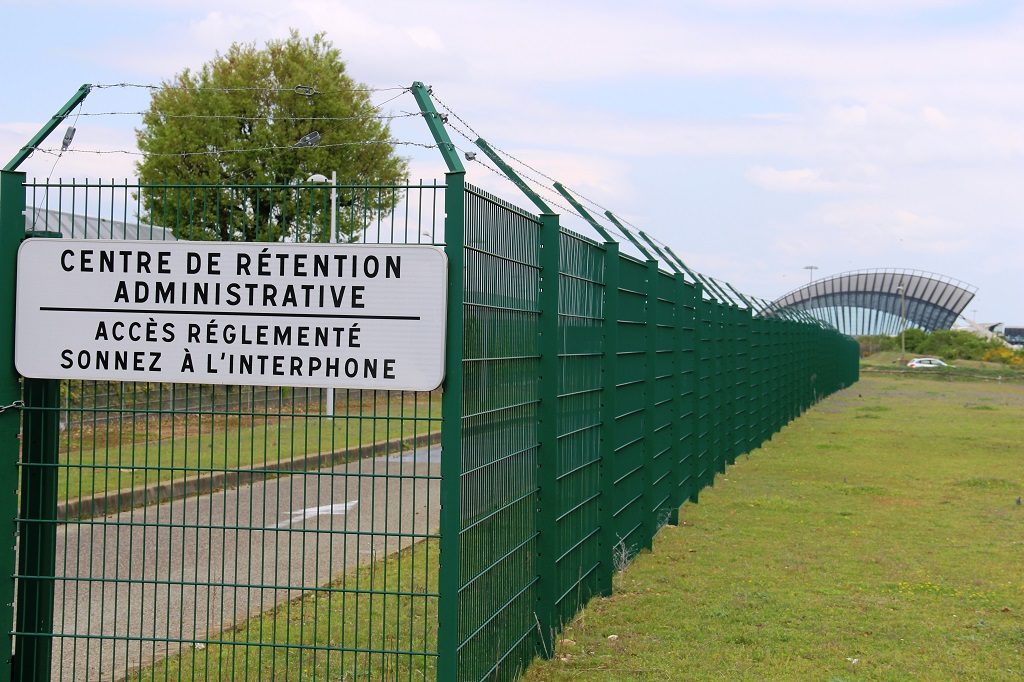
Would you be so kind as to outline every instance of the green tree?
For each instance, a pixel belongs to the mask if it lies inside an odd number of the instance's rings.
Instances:
[[[135,134],[144,159],[138,163],[142,204],[148,220],[172,228],[176,236],[193,240],[296,241],[325,241],[329,225],[330,203],[324,188],[298,188],[312,175],[338,173],[339,184],[352,185],[339,190],[338,231],[341,242],[358,239],[359,230],[393,208],[397,193],[371,188],[397,184],[406,178],[406,162],[395,154],[388,125],[379,118],[366,88],[348,76],[340,51],[320,33],[306,40],[293,30],[288,39],[269,41],[262,49],[253,44],[234,44],[195,72],[187,69],[153,92],[151,104]],[[296,146],[297,141],[315,131],[320,140],[311,146]]]

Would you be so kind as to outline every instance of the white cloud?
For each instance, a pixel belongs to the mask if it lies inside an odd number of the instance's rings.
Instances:
[[[967,4],[967,0],[702,0],[702,4],[729,9],[756,10],[767,12],[782,10],[797,10],[821,14],[832,13],[869,14],[887,14],[926,9],[939,9]]]
[[[416,26],[405,29],[405,32],[416,47],[434,51],[444,51],[444,42],[438,33],[429,27],[425,26]]]
[[[130,178],[135,176],[135,162],[138,157],[121,152],[135,150],[134,134],[130,130],[101,126],[80,121],[70,150],[57,157],[56,153],[35,152],[18,168],[30,178],[45,178],[51,174],[55,178]],[[36,124],[28,123],[12,123],[0,124],[0,155],[6,163],[43,126],[41,122]],[[61,127],[39,146],[42,148],[59,150],[65,127]]]
[[[836,203],[823,206],[819,214],[823,232],[828,235],[831,249],[839,247],[850,252],[868,255],[883,255],[887,258],[920,258],[935,254],[949,255],[966,252],[970,241],[963,227],[935,215],[925,215],[917,210],[885,203]]]
[[[926,123],[933,127],[941,129],[949,129],[953,123],[947,115],[937,108],[932,106],[924,106],[921,112],[923,118]]]
[[[785,170],[762,166],[754,166],[747,171],[747,178],[754,184],[767,190],[786,192],[832,192],[844,189],[846,185],[842,183],[824,179],[822,170],[809,168]]]
[[[66,46],[81,55],[83,71],[99,62],[128,78],[158,79],[203,62],[235,40],[260,43],[295,27],[306,35],[321,29],[339,46],[355,78],[381,87],[423,80],[488,139],[592,197],[650,226],[651,233],[689,245],[696,266],[758,290],[796,281],[809,257],[825,270],[893,264],[943,270],[980,284],[996,265],[983,270],[975,264],[1011,261],[1024,247],[1018,224],[1024,209],[1024,126],[1024,12],[957,25],[906,21],[913,13],[969,5],[957,0],[703,0],[694,11],[691,3],[421,3],[410,0],[373,4],[323,0],[156,1],[168,18],[161,32],[134,34],[100,49],[93,43]],[[65,156],[57,172],[131,176],[131,159]],[[525,205],[515,188],[470,164],[471,180]],[[436,178],[442,170],[435,151],[416,152],[415,173]],[[422,121],[413,118],[393,128],[400,139],[428,141]],[[20,146],[36,128],[18,130],[0,124],[0,148]],[[134,144],[130,134],[102,142],[112,147]],[[694,223],[716,228],[693,234],[677,226]],[[666,178],[657,192],[641,179]],[[993,289],[1013,289],[1008,275]],[[412,109],[412,101],[398,100],[393,107]],[[698,183],[693,191],[676,174]],[[713,101],[703,106],[709,83]]]

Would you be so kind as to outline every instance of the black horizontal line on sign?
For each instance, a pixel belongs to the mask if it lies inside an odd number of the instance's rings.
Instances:
[[[179,311],[162,309],[134,309],[42,306],[38,310],[48,312],[75,312],[162,315],[193,315],[266,317],[340,319],[365,319],[411,321],[420,321],[421,316],[351,314],[292,313],[272,312],[184,310]]]

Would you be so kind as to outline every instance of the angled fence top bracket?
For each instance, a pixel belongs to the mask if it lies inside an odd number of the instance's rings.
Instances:
[[[453,143],[444,126],[447,119],[437,112],[430,95],[430,89],[421,82],[417,81],[412,84],[411,91],[447,166],[449,171],[454,173],[465,172],[465,168]]]

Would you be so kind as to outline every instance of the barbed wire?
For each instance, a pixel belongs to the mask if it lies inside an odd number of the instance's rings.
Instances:
[[[492,149],[520,166],[553,183],[558,181],[548,174],[500,147],[488,142]],[[450,107],[437,97],[431,89],[431,97],[453,117],[459,121],[478,138],[482,138],[469,123]],[[606,207],[575,189],[566,186],[572,193],[592,206],[602,211],[610,212],[610,209]],[[639,230],[639,227],[619,216],[615,216],[623,222]]]
[[[410,141],[389,139],[385,140],[363,140],[321,144],[317,141],[311,144],[277,145],[247,148],[209,149],[198,151],[164,152],[149,152],[121,149],[82,149],[42,147],[30,147],[29,151],[57,156],[54,167],[64,152],[99,155],[110,155],[117,154],[144,157],[175,157],[218,156],[223,154],[284,151],[309,147],[328,148],[368,145],[411,146],[434,149],[436,145]],[[295,116],[275,117],[282,121],[294,121],[322,122],[377,119],[388,120],[417,116],[421,114],[405,111],[395,114],[379,114],[381,108],[409,91],[410,87],[352,88],[348,90],[375,92],[387,91],[397,93],[375,106],[371,110],[378,113],[347,116]],[[312,96],[324,92],[302,85],[289,88],[240,87],[228,88],[192,88],[224,92],[295,92]],[[258,120],[265,117],[221,114],[165,114],[157,112],[161,116],[168,118],[185,119],[190,118],[210,120],[224,119],[231,120]],[[81,116],[95,116],[146,115],[149,111],[125,111],[83,112],[80,102],[75,121]],[[126,82],[110,84],[94,84],[91,88],[139,88],[155,90],[164,86]]]
[[[375,111],[379,111],[385,105],[397,99],[403,95],[412,91],[410,88],[405,88],[393,96],[376,105],[374,108]]]
[[[83,102],[79,102],[77,109],[77,113],[73,122],[72,123],[70,128],[66,134],[66,138],[62,143],[60,151],[57,155],[46,177],[47,181],[51,178],[63,154],[70,146],[70,140],[67,139],[67,135],[73,138],[79,118],[82,114]]]
[[[310,148],[331,148],[385,144],[395,146],[406,146],[430,149],[438,145],[404,140],[365,140],[317,144],[310,146],[282,145],[248,148],[216,149],[180,152],[147,152],[119,149],[115,150],[33,147],[30,151],[56,156],[54,168],[64,152],[100,155],[118,154],[143,157],[177,157],[184,158],[242,153],[277,152]],[[549,185],[559,181],[547,173],[503,148],[490,144],[491,148],[521,168],[518,174],[523,180],[544,195],[544,202],[589,224],[589,220],[576,210],[560,202],[561,195]],[[226,87],[194,86],[179,84],[153,84],[122,82],[91,85],[96,89],[119,88],[132,88],[158,90],[167,87],[181,87],[192,91],[231,92],[262,92],[273,93],[290,92],[310,97],[331,92],[305,85],[271,88],[259,86]],[[345,89],[350,92],[394,92],[395,94],[372,108],[377,114],[346,116],[291,116],[278,118],[283,121],[300,121],[391,120],[421,116],[422,112],[403,111],[396,114],[381,114],[380,109],[412,90],[407,86],[388,87],[355,87]],[[469,122],[443,101],[431,87],[430,97],[451,117],[444,120],[447,126],[475,147],[476,140],[483,138]],[[263,117],[216,114],[157,114],[166,118],[224,119],[233,120],[258,120]],[[512,181],[506,173],[477,157],[459,145],[454,145],[468,159],[506,181]],[[144,115],[149,112],[137,111],[84,112],[79,104],[76,120],[81,116],[99,116]],[[579,191],[563,184],[568,191],[591,206],[603,212],[611,213],[610,209]],[[612,224],[602,226],[610,233],[631,243],[631,238]],[[671,249],[665,242],[645,232],[645,237],[664,249]],[[617,214],[617,219],[638,232],[642,231],[638,226]],[[718,280],[699,272],[694,273],[722,287]]]
[[[493,174],[507,181],[512,182],[511,178],[499,169],[475,156],[470,162],[481,166]],[[546,202],[582,220],[586,220],[582,216],[572,209],[554,201],[546,199]],[[466,150],[453,143],[454,147],[465,154]]]
[[[322,121],[327,122],[374,119],[379,120],[389,120],[422,116],[421,112],[408,112],[404,111],[396,114],[387,114],[340,116],[273,116],[274,121]],[[246,121],[260,120],[267,117],[259,115],[203,114],[170,114],[154,112],[164,118],[179,119],[220,119]],[[153,112],[147,111],[108,111],[104,112],[84,112],[78,115],[85,117],[112,116],[142,116]]]
[[[482,139],[470,126],[469,131],[477,136],[474,140],[468,133],[449,120],[446,124],[459,135],[470,143],[476,146],[476,139]],[[518,173],[523,179],[528,181],[535,186],[542,188],[548,192],[550,188],[545,183],[529,173],[522,173]],[[459,121],[468,126],[462,118],[451,112],[454,117]],[[504,173],[500,173],[507,179],[509,179]],[[452,110],[448,109],[449,113]]]
[[[586,218],[575,210],[549,197],[556,194],[551,188],[530,178],[523,177],[549,196],[544,198],[545,202],[562,210],[586,222]],[[466,149],[453,142],[453,146],[463,154],[465,158],[470,159],[471,163],[479,164],[492,173],[510,182],[515,182],[505,173],[479,158],[476,153]],[[448,126],[462,137],[475,145],[474,141],[463,131],[449,121]]]
[[[552,183],[558,182],[555,178],[488,141],[490,147],[503,156],[529,171],[519,173],[524,179],[530,181],[534,186],[542,188],[546,191],[550,191],[547,183],[543,182],[540,177]],[[468,141],[475,145],[475,139],[483,138],[468,122],[455,111],[441,100],[431,87],[430,93],[431,98],[453,118],[458,121],[476,137],[472,138],[463,130],[448,120],[447,125]],[[577,190],[560,183],[573,194],[599,210],[611,212],[608,208],[593,200]],[[639,231],[639,227],[620,216],[615,216],[622,222]],[[615,229],[611,229],[616,235],[628,240],[627,236]],[[584,220],[583,216],[573,210],[569,212]],[[558,205],[556,201],[551,203]]]
[[[540,169],[492,143],[487,142],[493,150],[520,167],[517,173],[524,181],[545,194],[544,201],[588,223],[587,219],[577,211],[568,207],[556,200],[547,198],[554,195],[561,196],[548,183],[554,184],[557,180]],[[437,96],[431,88],[430,93],[432,98],[448,115],[445,121],[446,125],[460,136],[475,146],[477,139],[483,138],[468,122]],[[644,231],[632,222],[616,214],[616,219],[634,229],[637,234],[634,239],[647,239],[663,249],[663,258],[671,267],[676,268],[675,260],[679,257],[670,255],[671,247],[663,241]],[[591,206],[603,212],[615,214],[609,209],[593,199],[575,189],[560,183],[565,189]],[[724,292],[728,289],[734,295],[737,291],[730,285],[724,286],[719,280],[696,270],[691,270],[697,277],[705,279]],[[603,226],[608,232],[632,244],[633,239],[615,226],[613,222]],[[512,181],[505,173],[475,157],[473,161],[506,180]],[[732,298],[731,294],[721,294],[710,290],[708,294],[714,298]],[[454,145],[461,151],[466,152],[460,146]],[[451,119],[462,125],[455,124]]]
[[[555,206],[587,223],[585,217],[575,210],[562,204],[557,200],[548,197],[555,196],[560,196],[549,187],[528,174],[521,174],[523,179],[549,196],[545,198],[546,203]],[[514,182],[507,174],[480,159],[475,152],[471,152],[473,162],[481,165],[493,173],[506,180]],[[475,146],[475,140],[464,131],[450,121],[446,124],[460,136]],[[467,150],[454,143],[452,144],[468,158]],[[463,119],[449,109],[445,107],[459,121],[468,126]],[[469,131],[476,134],[470,126]]]
[[[215,156],[223,154],[294,150],[376,145],[409,146],[431,149],[436,148],[435,144],[424,143],[400,140],[365,140],[363,141],[349,141],[333,143],[321,143],[307,146],[285,145],[274,145],[263,147],[224,149],[215,149],[199,151],[177,152],[148,152],[119,149],[108,150],[88,149],[68,149],[63,151],[82,154],[109,155],[118,154],[145,157],[180,157]],[[29,151],[53,155],[59,155],[61,151],[56,148],[40,147],[28,147]]]
[[[431,86],[428,92],[433,100],[463,125],[478,138],[483,138],[476,130],[456,112],[439,99]]]
[[[524,174],[521,177],[536,189],[547,195],[542,197],[546,203],[559,209],[563,212],[577,218],[590,226],[590,221],[575,209],[561,203],[562,197],[552,188]],[[515,183],[502,171],[492,166],[478,157],[474,157],[472,162],[479,164],[505,180]],[[621,239],[630,242],[630,238],[610,223],[602,227],[607,231],[617,236]],[[454,144],[454,146],[465,154],[465,149]]]
[[[325,94],[337,92],[367,92],[410,91],[410,86],[368,87],[359,86],[340,90],[318,90],[314,87],[301,84],[289,87],[285,86],[277,87],[251,86],[226,87],[206,86],[192,86],[181,84],[151,84],[122,82],[120,83],[90,84],[89,87],[97,89],[128,88],[158,90],[167,87],[180,87],[195,91],[207,90],[214,92],[295,92],[296,94],[309,95]]]

